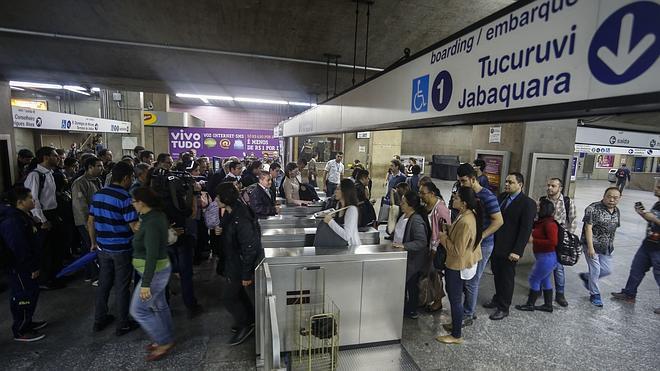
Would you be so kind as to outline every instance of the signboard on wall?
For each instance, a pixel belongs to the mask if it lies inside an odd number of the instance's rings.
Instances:
[[[587,153],[602,154],[614,154],[629,155],[643,157],[660,157],[660,149],[649,149],[635,148],[619,147],[603,146],[583,144],[575,144],[575,152]]]
[[[12,106],[13,126],[17,128],[37,129],[44,130],[77,131],[107,133],[130,133],[131,123],[127,122],[84,116],[55,112],[38,110]]]
[[[48,110],[48,102],[44,100],[23,99],[17,98],[11,98],[11,106],[14,106],[34,109],[39,110]]]
[[[356,137],[358,139],[369,139],[371,133],[369,132],[357,132]]]
[[[614,161],[615,155],[600,154],[596,156],[596,168],[612,168],[614,165]]]
[[[195,149],[198,156],[219,157],[225,158],[235,156],[241,159],[247,156],[253,156],[260,159],[266,156],[271,158],[279,156],[279,140],[273,137],[273,130],[252,130],[209,128],[169,128],[169,152],[177,159],[180,153]]]
[[[591,144],[599,146],[616,146],[634,148],[660,149],[660,134],[635,132],[612,130],[577,126],[576,135],[576,143],[585,144]]]
[[[501,141],[501,126],[497,126],[495,127],[490,127],[489,132],[489,143],[500,143]]]
[[[582,110],[594,107],[586,101],[660,92],[660,30],[657,25],[660,18],[660,5],[659,1],[619,0],[539,0],[511,7],[509,12],[492,21],[474,26],[397,68],[335,98],[322,105],[336,108],[339,113],[338,130],[345,132],[415,120],[429,122],[434,119],[447,117],[460,121],[461,116],[498,111],[505,117],[504,111],[560,104],[547,113],[559,117],[568,103]],[[308,133],[324,131],[324,126],[319,124],[326,118],[317,106],[285,122],[285,136],[299,135],[301,124]],[[521,114],[530,117],[535,113],[528,111]]]

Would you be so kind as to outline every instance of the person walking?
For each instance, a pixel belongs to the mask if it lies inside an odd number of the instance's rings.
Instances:
[[[574,200],[563,194],[563,182],[558,178],[552,178],[547,181],[546,194],[539,200],[548,199],[554,204],[554,220],[558,223],[567,231],[571,233],[575,233],[576,227],[576,210]],[[558,262],[553,272],[554,278],[556,295],[555,299],[558,304],[563,307],[569,306],[564,294],[565,280],[564,266]]]
[[[168,218],[162,210],[162,203],[159,197],[152,189],[145,187],[139,187],[132,194],[132,205],[140,216],[140,227],[132,240],[133,252],[132,263],[140,277],[130,305],[130,314],[140,325],[152,340],[151,344],[147,347],[150,352],[146,357],[146,361],[155,361],[160,359],[170,352],[174,345],[173,327],[170,309],[166,297],[166,289],[172,270],[167,250],[168,238]]]
[[[471,279],[476,274],[478,263],[482,258],[480,243],[482,239],[483,225],[483,210],[474,191],[468,187],[460,187],[453,200],[453,207],[459,211],[456,221],[448,228],[447,232],[441,232],[439,237],[440,243],[446,248],[445,277],[446,289],[450,304],[452,321],[451,326],[444,326],[450,334],[436,337],[437,341],[447,344],[459,344],[463,343],[462,330],[462,324],[464,316],[463,299],[463,292],[466,281]]]
[[[635,210],[647,223],[646,236],[633,259],[626,285],[621,291],[612,293],[614,299],[621,300],[630,303],[634,303],[636,299],[637,289],[649,269],[653,268],[654,279],[660,288],[660,179],[656,179],[654,191],[654,195],[659,199],[648,212],[641,202],[635,203]],[[658,313],[660,308],[656,308],[654,312]]]
[[[239,191],[230,183],[222,183],[216,189],[216,200],[220,208],[225,208],[226,218],[221,236],[224,255],[224,282],[221,299],[224,305],[235,321],[231,328],[234,333],[229,342],[232,346],[240,344],[246,340],[254,331],[255,316],[254,297],[254,270],[264,256],[261,240],[261,231],[256,217],[250,208],[245,205],[239,199]]]
[[[337,152],[336,156],[334,161],[329,161],[326,163],[324,176],[323,181],[323,185],[326,196],[331,197],[335,193],[335,189],[339,186],[339,184],[343,177],[344,171],[344,164],[342,163],[343,157],[343,152]]]
[[[538,219],[534,224],[534,228],[532,234],[533,251],[536,259],[529,276],[529,283],[530,287],[527,302],[522,305],[516,305],[515,308],[522,311],[530,311],[539,310],[547,312],[553,312],[552,301],[553,301],[552,274],[557,264],[556,248],[558,241],[558,224],[554,218],[555,208],[553,202],[546,198],[540,200],[538,211]],[[535,307],[535,303],[541,294],[541,288],[543,291],[544,305]]]
[[[409,318],[414,319],[418,319],[419,285],[419,279],[422,272],[429,264],[429,240],[431,232],[428,223],[426,212],[417,193],[409,190],[402,198],[400,208],[401,206],[402,213],[396,224],[392,246],[395,248],[401,248],[407,251],[406,281],[405,288],[406,294],[404,308],[404,315]]]
[[[0,205],[0,237],[8,255],[2,257],[7,258],[10,290],[10,309],[13,320],[12,329],[14,340],[20,342],[34,342],[42,339],[46,336],[37,331],[47,326],[47,322],[33,320],[39,296],[39,286],[37,282],[40,273],[39,266],[39,239],[38,230],[30,212],[34,207],[34,201],[30,190],[22,187],[17,187],[8,192],[8,198],[9,206]]]
[[[620,167],[615,174],[615,175],[617,179],[616,186],[619,190],[620,194],[622,195],[624,189],[627,181],[628,183],[631,179],[631,174],[625,163],[622,163]]]
[[[88,221],[88,231],[92,246],[91,251],[98,250],[98,259],[100,267],[99,278],[99,287],[96,294],[95,319],[93,329],[95,333],[101,331],[114,321],[115,317],[109,314],[107,302],[113,285],[115,290],[115,302],[119,318],[116,329],[116,335],[121,336],[138,327],[134,321],[129,320],[130,291],[129,286],[134,269],[131,263],[132,255],[131,241],[138,222],[138,215],[131,203],[131,197],[127,191],[132,182],[133,170],[131,166],[123,162],[119,162],[114,167],[110,184],[103,188],[93,196]]]
[[[580,273],[579,277],[590,294],[590,302],[597,307],[603,307],[598,280],[611,274],[611,263],[616,229],[620,226],[620,212],[617,205],[622,195],[617,187],[611,187],[606,189],[602,200],[591,204],[585,210],[585,214],[583,218],[583,229],[581,238],[589,271]]]
[[[515,269],[524,252],[525,247],[532,232],[534,219],[536,214],[536,203],[521,191],[524,184],[524,178],[522,174],[517,172],[513,172],[506,176],[504,191],[498,199],[504,222],[495,234],[495,241],[491,261],[491,268],[494,276],[495,286],[495,294],[490,302],[483,305],[487,309],[497,309],[488,317],[492,320],[501,320],[508,316],[513,294],[515,281]]]
[[[493,251],[495,233],[503,224],[503,218],[497,198],[488,188],[484,187],[480,181],[476,167],[468,164],[461,164],[457,170],[457,175],[460,186],[466,186],[471,188],[479,199],[480,203],[484,210],[482,223],[483,227],[481,246],[482,258],[478,264],[476,273],[472,279],[466,281],[465,286],[465,294],[463,327],[472,325],[476,317],[476,310],[480,281],[487,263]]]

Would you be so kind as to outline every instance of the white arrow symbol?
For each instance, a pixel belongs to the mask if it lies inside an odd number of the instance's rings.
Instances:
[[[597,52],[598,57],[616,74],[620,76],[624,74],[638,58],[652,46],[655,41],[655,34],[647,34],[640,40],[634,48],[630,48],[634,18],[634,14],[628,13],[622,19],[616,55],[612,50],[605,46],[600,47]]]

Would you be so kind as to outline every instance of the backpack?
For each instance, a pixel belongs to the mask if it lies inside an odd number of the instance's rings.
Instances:
[[[220,225],[220,210],[218,205],[216,201],[214,201],[209,204],[204,213],[204,218],[207,228],[212,229]]]
[[[241,189],[240,194],[240,198],[245,204],[246,205],[250,206],[250,197],[252,193],[258,185],[258,183],[254,183],[250,185]]]
[[[559,263],[566,266],[572,266],[577,263],[582,252],[582,245],[578,236],[569,232],[558,223],[555,221],[558,227],[558,242],[556,249],[557,258]]]

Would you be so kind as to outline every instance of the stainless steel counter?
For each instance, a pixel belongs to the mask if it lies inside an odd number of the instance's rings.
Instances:
[[[293,351],[300,332],[294,316],[300,306],[299,301],[300,290],[305,290],[309,296],[321,295],[317,279],[308,275],[310,271],[306,271],[301,286],[298,282],[302,268],[318,267],[325,271],[325,279],[324,286],[326,295],[333,300],[340,310],[339,340],[341,346],[366,344],[385,341],[400,340],[402,330],[406,263],[407,251],[393,248],[390,243],[379,245],[365,245],[344,249],[319,249],[311,247],[265,249],[265,258],[256,270],[257,353],[260,353],[266,295],[268,291],[277,298],[276,312],[282,351]],[[266,266],[271,280],[266,279]]]
[[[283,248],[294,247],[313,246],[317,228],[315,227],[309,227],[307,228],[280,228],[262,229],[262,235],[261,242],[263,247],[268,249],[273,248]],[[366,228],[359,232],[360,238],[363,245],[378,245],[380,242],[380,232],[373,228]]]
[[[277,216],[272,216],[265,219],[260,219],[259,222],[262,230],[268,229],[279,228],[297,228],[316,227],[322,219],[316,218],[312,215],[306,216],[284,215],[275,215]]]

